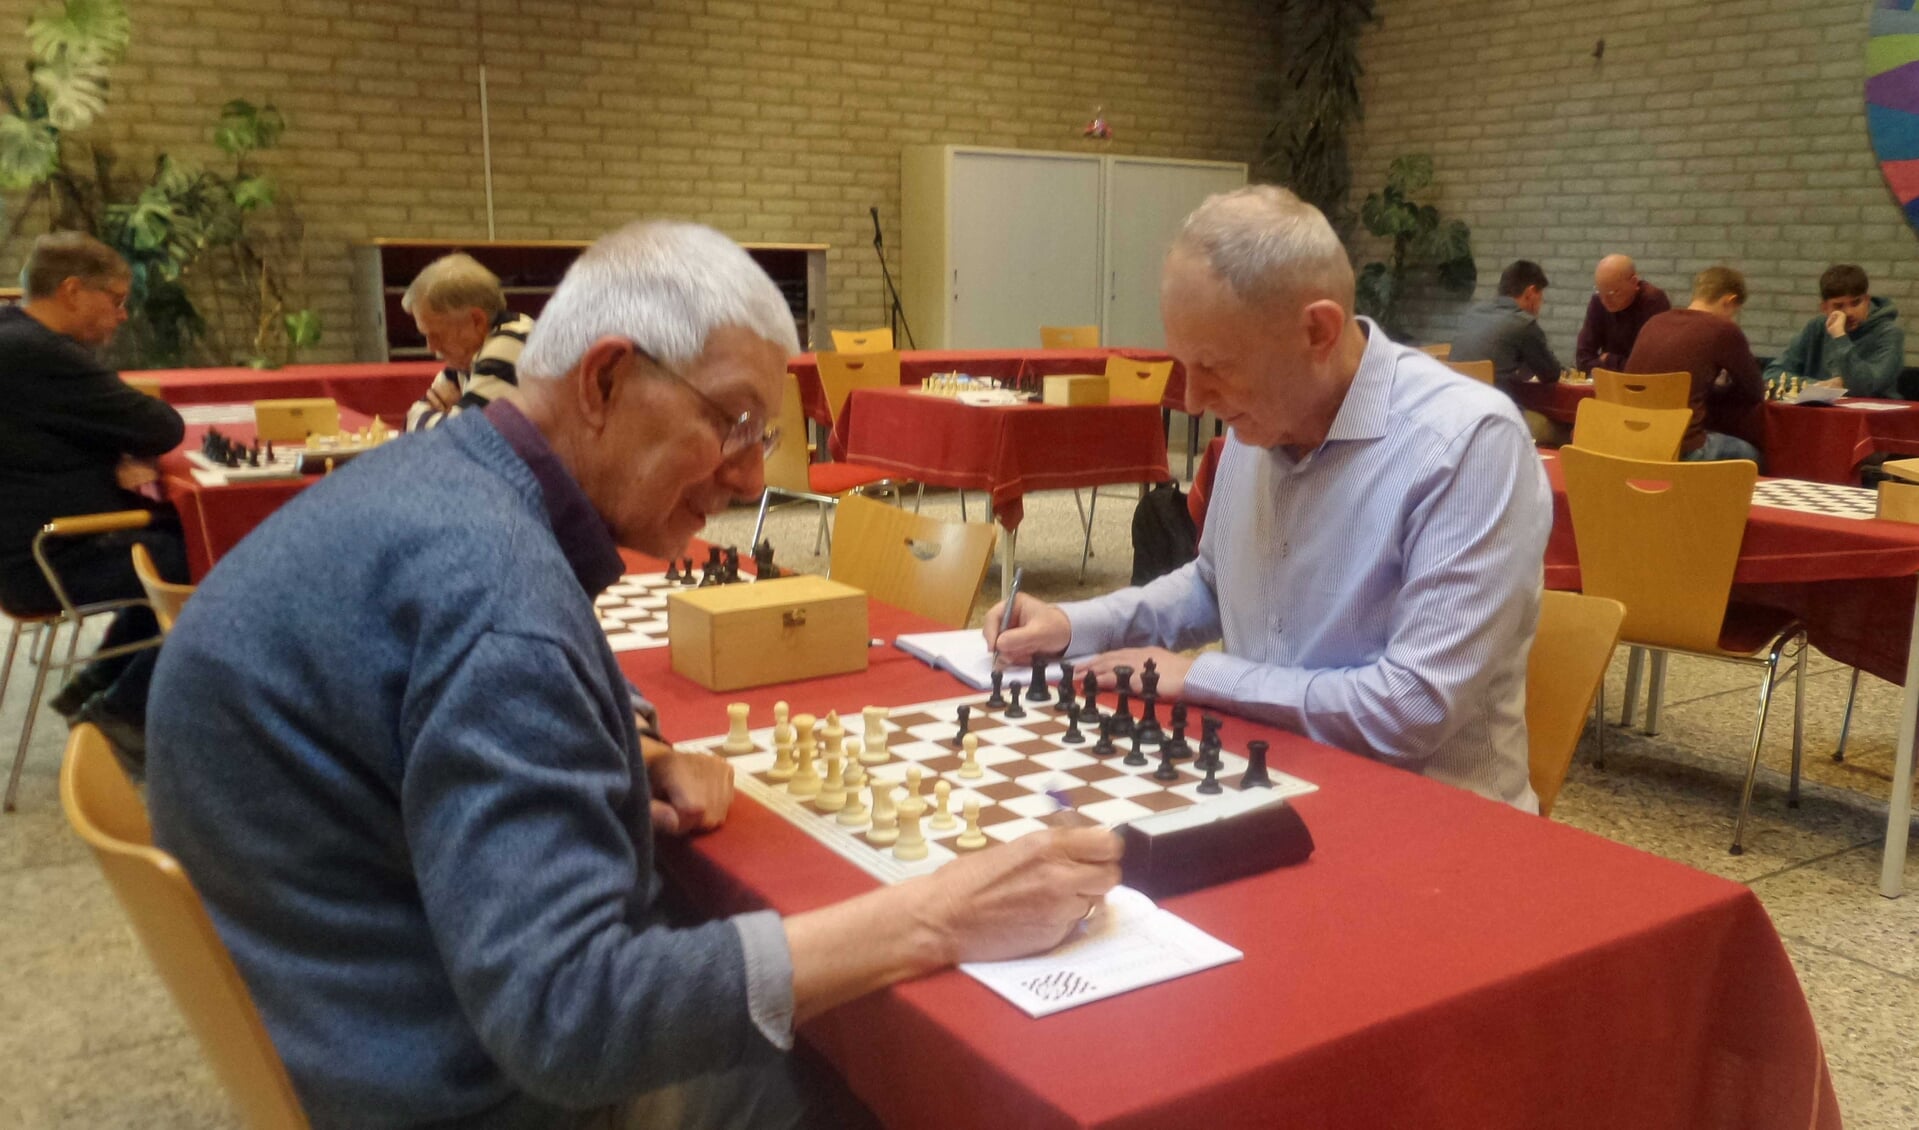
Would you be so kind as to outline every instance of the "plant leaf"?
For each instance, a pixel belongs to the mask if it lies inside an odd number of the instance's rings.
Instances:
[[[48,118],[53,126],[62,130],[81,130],[106,109],[109,74],[105,61],[73,56],[68,56],[57,60],[38,64],[30,68],[33,85],[44,97]]]
[[[322,325],[320,315],[312,309],[304,309],[284,315],[284,320],[289,346],[295,349],[307,347],[319,343],[322,335]]]
[[[8,114],[0,116],[0,189],[12,191],[28,188],[49,178],[59,168],[58,135],[47,121]]]
[[[251,176],[242,179],[232,185],[231,192],[234,206],[242,212],[253,211],[273,204],[278,190],[271,179],[263,176]]]
[[[31,54],[40,63],[71,61],[105,64],[120,60],[131,40],[131,22],[122,0],[66,0],[62,5],[44,7],[28,21],[26,32]]]
[[[1431,157],[1425,154],[1406,154],[1395,158],[1390,164],[1387,178],[1388,184],[1399,189],[1402,193],[1413,193],[1430,185],[1433,179],[1433,169]]]

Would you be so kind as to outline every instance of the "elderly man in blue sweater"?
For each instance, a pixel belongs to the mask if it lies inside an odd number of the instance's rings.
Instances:
[[[1098,828],[1040,834],[961,859],[932,875],[788,919],[768,911],[694,925],[667,921],[653,864],[654,836],[717,826],[732,796],[726,765],[660,744],[595,621],[593,597],[621,574],[620,545],[666,558],[732,500],[757,496],[794,331],[781,293],[737,245],[695,224],[639,223],[606,237],[581,256],[553,297],[521,358],[522,407],[500,401],[363,457],[284,508],[220,563],[177,621],[155,679],[150,727],[150,800],[158,843],[186,866],[247,982],[314,1125],[324,1127],[789,1126],[817,1116],[787,1056],[795,1023],[857,995],[961,961],[1008,957],[1050,947],[1117,881],[1118,839]]]

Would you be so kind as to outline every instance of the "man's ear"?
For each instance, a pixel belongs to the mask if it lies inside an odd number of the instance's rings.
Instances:
[[[85,289],[86,284],[82,279],[76,276],[70,276],[65,278],[58,284],[54,296],[57,301],[63,305],[71,305],[76,302],[81,291]]]
[[[468,312],[470,323],[475,332],[483,336],[491,327],[492,318],[485,310],[478,307],[469,307]]]
[[[603,429],[619,396],[629,394],[622,379],[635,356],[632,344],[622,338],[604,337],[594,342],[575,365],[569,379],[582,419],[595,431]]]
[[[1336,302],[1326,298],[1306,304],[1301,313],[1308,344],[1314,359],[1322,361],[1329,356],[1337,345],[1343,332],[1347,319],[1346,311]]]

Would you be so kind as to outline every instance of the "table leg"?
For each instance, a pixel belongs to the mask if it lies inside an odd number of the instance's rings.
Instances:
[[[1916,602],[1909,637],[1909,647],[1898,741],[1895,751],[1895,765],[1879,892],[1887,898],[1898,897],[1903,893],[1903,880],[1912,807],[1915,725],[1919,718],[1919,602]]]
[[[1645,721],[1642,732],[1649,736],[1656,736],[1659,730],[1667,659],[1667,653],[1653,650],[1650,655]]]
[[[1201,421],[1199,416],[1188,416],[1188,439],[1186,456],[1185,477],[1190,484],[1194,475],[1195,460],[1199,443],[1199,437]]]
[[[1001,583],[1000,590],[1002,602],[1011,599],[1011,587],[1015,569],[1017,529],[1008,529],[1002,525],[1000,531]],[[989,522],[997,519],[989,512]]]

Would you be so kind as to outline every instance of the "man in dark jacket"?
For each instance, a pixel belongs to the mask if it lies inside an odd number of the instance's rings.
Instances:
[[[0,605],[15,616],[57,612],[59,605],[31,554],[33,539],[43,524],[62,516],[155,507],[132,489],[153,476],[145,463],[180,444],[184,423],[171,406],[128,387],[96,354],[124,320],[131,279],[127,265],[112,249],[81,233],[60,232],[37,239],[23,270],[24,305],[0,308],[0,380],[6,410],[0,412]],[[154,528],[49,542],[49,558],[70,598],[79,604],[143,596],[131,565],[130,548],[143,542],[168,580],[186,581],[185,551],[170,509],[157,514]],[[124,754],[136,758],[143,752],[142,727],[154,652],[144,651],[87,665],[51,700],[56,711],[97,724]],[[132,643],[158,632],[151,611],[140,606],[118,613],[101,644],[103,648]]]

